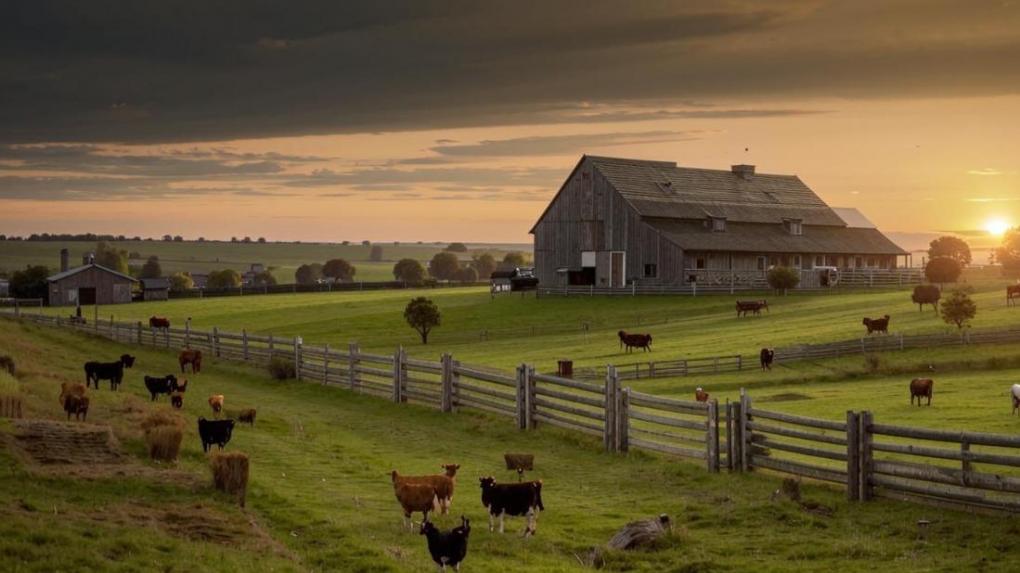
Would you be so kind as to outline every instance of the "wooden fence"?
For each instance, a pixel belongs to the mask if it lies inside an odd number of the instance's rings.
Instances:
[[[139,323],[102,321],[85,324],[56,316],[21,314],[23,320],[76,330],[122,342],[171,349],[194,348],[221,359],[264,364],[277,357],[293,362],[297,378],[377,396],[398,403],[417,403],[449,413],[464,408],[476,409],[513,419],[518,428],[529,431],[546,424],[599,437],[608,453],[639,449],[699,460],[710,472],[764,470],[834,483],[845,489],[849,500],[868,500],[875,496],[888,496],[1020,512],[1020,436],[906,427],[875,423],[871,413],[848,411],[844,420],[826,420],[755,408],[749,395],[742,393],[740,402],[696,402],[641,393],[621,386],[622,372],[608,365],[603,381],[596,383],[537,373],[532,365],[522,364],[512,373],[462,364],[447,353],[436,360],[411,359],[401,347],[390,354],[365,353],[354,343],[338,348],[303,344],[301,337],[290,337],[182,329],[151,329]]]

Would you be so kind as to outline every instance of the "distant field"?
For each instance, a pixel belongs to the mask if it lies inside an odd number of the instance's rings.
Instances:
[[[383,262],[369,262],[370,246],[315,243],[236,243],[212,241],[201,242],[121,241],[111,243],[119,249],[139,253],[143,258],[131,262],[141,265],[148,256],[159,256],[164,273],[183,271],[206,271],[227,268],[244,271],[253,263],[261,263],[269,267],[276,267],[273,272],[280,283],[294,283],[294,271],[302,264],[317,262],[322,263],[331,258],[345,258],[357,267],[356,279],[366,281],[382,281],[393,280],[392,269],[395,262],[402,258],[413,258],[425,262],[446,245],[377,243],[383,248]],[[95,242],[0,241],[0,270],[12,271],[30,265],[40,264],[59,270],[59,250],[69,248],[72,265],[79,264],[83,255],[95,249]],[[530,245],[468,245],[471,251],[467,254],[489,252],[499,259],[512,250],[530,252]]]

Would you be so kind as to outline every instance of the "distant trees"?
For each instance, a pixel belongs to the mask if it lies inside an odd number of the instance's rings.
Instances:
[[[443,250],[451,252],[459,252],[461,253],[469,251],[467,247],[464,243],[459,242],[452,242]]]
[[[266,243],[266,239],[263,237],[259,237],[257,240],[258,243],[262,244]]]
[[[941,285],[956,282],[962,272],[962,265],[957,259],[949,257],[937,257],[929,260],[926,265],[924,270],[926,278],[931,282]]]
[[[163,234],[162,240],[166,242],[171,242],[173,239],[172,235],[166,234],[164,236]]]
[[[267,270],[254,274],[253,280],[253,284],[259,286],[274,286],[277,284],[277,280],[273,274],[268,270]]]
[[[250,236],[245,236],[242,240],[243,243],[251,244],[252,240]]]
[[[231,269],[218,270],[210,271],[207,281],[207,287],[211,289],[234,288],[241,286],[242,282],[241,276],[238,271]]]
[[[157,256],[150,256],[146,262],[142,267],[139,276],[142,278],[158,278],[162,276],[161,266]]]
[[[168,278],[170,285],[170,289],[176,292],[190,290],[194,288],[194,281],[189,272],[178,272],[173,274]]]
[[[372,243],[368,240],[364,240],[361,242],[362,246],[370,246],[371,244]]]
[[[484,254],[474,256],[472,260],[472,267],[476,270],[478,279],[487,280],[491,277],[492,272],[496,270],[497,266],[497,263],[494,257],[488,253],[482,253]]]
[[[356,273],[356,268],[343,258],[335,258],[327,261],[322,268],[322,276],[332,278],[338,281],[351,281]]]
[[[956,325],[960,329],[969,325],[969,323],[976,315],[977,310],[976,305],[970,297],[967,289],[955,289],[949,298],[943,301],[941,305],[941,313],[943,320],[947,323]]]
[[[184,240],[182,236],[180,235],[176,235],[173,237],[173,241],[176,242],[183,242]]]
[[[441,321],[440,312],[438,308],[431,300],[424,297],[418,297],[411,300],[405,308],[404,317],[408,324],[418,332],[421,338],[423,344],[427,344],[429,334],[433,328],[439,326]]]
[[[796,288],[800,281],[800,272],[789,267],[783,266],[776,266],[769,270],[767,274],[767,281],[771,288],[777,291],[781,291],[785,295],[789,289]]]
[[[928,251],[930,260],[940,257],[948,257],[956,260],[962,265],[969,265],[972,259],[971,251],[969,245],[963,240],[954,236],[947,235],[939,237],[930,242],[930,247]]]
[[[237,237],[236,236],[232,236],[230,240],[231,243],[237,243],[239,242]]]
[[[101,241],[96,245],[95,256],[95,262],[100,265],[124,274],[128,274],[129,270],[128,259],[128,254],[126,250],[116,248],[110,245],[105,241]]]
[[[511,266],[518,267],[525,265],[525,257],[523,253],[519,252],[509,252],[504,256],[503,263]]]
[[[378,262],[383,260],[383,247],[380,245],[372,245],[370,251],[369,260],[374,262]]]
[[[993,253],[995,261],[1002,265],[1004,271],[1011,274],[1020,273],[1020,227],[1014,227],[1005,233],[1002,240],[1001,246],[995,249]]]
[[[433,277],[440,280],[455,280],[457,277],[457,273],[460,267],[458,257],[451,252],[444,251],[435,254],[431,260],[429,266],[429,273]]]
[[[298,267],[295,272],[295,279],[298,284],[315,284],[318,280],[322,278],[322,273],[323,265],[319,263],[313,263],[309,264],[304,264]]]
[[[420,284],[425,279],[426,273],[426,269],[419,261],[409,258],[403,258],[394,265],[393,274],[395,279],[410,284]]]
[[[459,269],[456,273],[455,277],[457,281],[464,283],[470,283],[477,282],[479,277],[475,268],[468,266]]]
[[[45,299],[48,295],[48,286],[47,279],[50,274],[49,270],[46,266],[38,265],[33,266],[28,266],[23,270],[14,271],[11,276],[9,286],[11,295],[16,298],[41,298]]]

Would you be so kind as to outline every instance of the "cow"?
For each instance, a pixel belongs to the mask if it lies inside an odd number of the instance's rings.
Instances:
[[[179,364],[181,369],[181,373],[184,374],[186,365],[190,364],[192,368],[192,374],[198,374],[201,370],[202,354],[200,350],[185,349],[179,353]]]
[[[1020,298],[1020,283],[1015,285],[1007,285],[1006,290],[1007,306],[1016,306],[1016,302],[1012,299]]]
[[[748,312],[750,312],[757,316],[761,314],[762,309],[768,311],[769,308],[766,300],[760,299],[761,300],[746,301],[736,300],[736,307],[737,317],[746,316]]]
[[[702,387],[697,387],[695,393],[696,401],[701,402],[708,402],[710,396],[709,393],[705,392]]]
[[[85,396],[87,392],[87,386],[82,384],[63,382],[61,385],[61,391],[57,402],[62,406],[64,405],[66,396],[70,395]]]
[[[775,354],[774,349],[770,348],[761,348],[759,356],[760,358],[760,363],[762,371],[770,371],[773,363]]]
[[[453,567],[454,571],[459,571],[459,566],[466,556],[470,529],[469,520],[461,515],[461,525],[445,533],[441,531],[428,521],[423,522],[419,533],[425,536],[430,554],[440,571],[445,571],[447,566]]]
[[[633,348],[641,348],[645,351],[651,352],[650,346],[652,341],[652,336],[649,334],[629,334],[622,330],[618,331],[618,336],[620,340],[621,348],[625,346],[628,353],[631,352]]]
[[[919,305],[919,312],[923,311],[923,306],[927,304],[931,305],[937,314],[938,308],[938,304],[941,297],[941,289],[935,285],[918,285],[914,287],[912,295],[912,301]]]
[[[180,392],[176,392],[172,394],[170,398],[172,407],[176,409],[181,409],[183,406],[183,394]]]
[[[867,318],[867,317],[862,320],[862,324],[866,326],[868,335],[877,332],[888,334],[888,328],[890,319],[890,315],[884,315],[883,317],[875,319]]]
[[[395,483],[408,483],[429,484],[435,489],[438,502],[438,509],[442,514],[446,515],[452,502],[456,481],[456,474],[461,465],[458,464],[444,464],[439,467],[445,470],[443,474],[436,474],[416,476],[402,476],[394,469],[391,476]]]
[[[1013,407],[1012,414],[1015,415],[1020,411],[1020,384],[1013,384],[1010,391],[1011,394]]]
[[[225,445],[230,441],[235,422],[231,419],[221,420],[207,420],[203,417],[198,418],[198,429],[204,452],[208,452],[213,444],[218,445],[220,450],[224,449]]]
[[[527,516],[528,521],[522,536],[534,535],[537,527],[537,513],[544,510],[541,496],[542,480],[514,483],[496,483],[494,477],[480,477],[481,499],[483,506],[487,508],[489,513],[489,530],[494,531],[494,517],[499,516],[499,532],[504,533],[504,519],[505,515],[516,516]]]
[[[118,362],[107,363],[95,362],[87,362],[83,365],[86,377],[86,388],[93,382],[96,389],[99,390],[99,381],[103,379],[110,380],[111,386],[111,390],[117,390],[123,379],[123,372],[124,368],[132,368],[135,361],[135,357],[125,354],[120,357]]]
[[[169,395],[174,392],[178,392],[178,385],[177,378],[171,374],[163,377],[158,377],[144,376],[144,383],[151,396],[151,401],[156,401],[160,393]]]
[[[925,397],[927,398],[927,406],[930,406],[933,393],[933,387],[934,381],[931,379],[914,378],[910,383],[911,405],[913,405],[915,396],[917,399],[917,405],[921,407],[921,399]]]
[[[73,394],[68,394],[63,397],[63,408],[67,415],[68,422],[73,414],[76,420],[85,421],[90,403],[88,396]]]
[[[440,511],[439,497],[433,485],[429,483],[410,483],[402,481],[397,471],[393,469],[391,476],[395,495],[402,508],[405,521],[409,528],[413,530],[412,513],[421,511],[423,515],[423,523],[428,521],[429,512]]]
[[[251,408],[240,411],[238,415],[238,423],[248,423],[253,428],[256,419],[257,409]]]
[[[169,319],[162,317],[151,316],[149,320],[149,324],[150,328],[155,329],[169,329],[170,325]]]
[[[222,411],[225,399],[224,395],[213,395],[208,398],[208,402],[214,414],[219,415]]]

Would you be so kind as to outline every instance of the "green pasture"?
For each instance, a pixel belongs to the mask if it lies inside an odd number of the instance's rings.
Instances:
[[[1013,518],[966,514],[891,501],[849,504],[839,490],[805,483],[804,498],[822,505],[825,511],[809,511],[787,501],[769,501],[780,480],[768,474],[710,475],[699,465],[647,454],[607,455],[596,440],[552,429],[521,433],[507,420],[470,412],[447,414],[307,383],[272,381],[260,370],[212,360],[190,380],[183,413],[188,421],[182,458],[176,468],[144,462],[138,422],[146,410],[169,408],[165,402],[150,403],[141,383],[142,375],[174,371],[174,353],[120,345],[96,338],[0,320],[0,353],[12,354],[20,368],[19,383],[33,417],[62,418],[55,399],[60,381],[80,380],[82,361],[115,357],[126,350],[139,357],[120,392],[92,391],[91,423],[110,423],[136,465],[150,468],[149,475],[78,478],[37,475],[4,447],[0,453],[0,555],[6,571],[98,570],[131,571],[434,571],[421,536],[404,531],[387,473],[394,468],[407,473],[434,472],[444,461],[462,464],[452,511],[472,518],[473,531],[464,571],[586,571],[576,557],[607,540],[625,522],[666,512],[676,520],[676,533],[652,549],[606,555],[605,571],[871,571],[894,566],[897,571],[1012,571],[1015,567],[1014,542],[1018,529]],[[211,490],[193,420],[209,413],[203,399],[214,392],[226,395],[226,409],[258,407],[256,428],[238,428],[228,449],[252,455],[252,477],[246,510]],[[537,538],[488,533],[475,479],[485,474],[514,479],[502,466],[503,451],[533,451],[547,509],[539,518]],[[200,514],[235,533],[227,536],[145,521],[144,516],[163,512],[176,516]],[[917,519],[933,520],[928,542],[917,540]],[[457,518],[453,515],[439,518],[441,526],[450,528]],[[509,531],[518,531],[523,524],[511,519]],[[10,423],[2,422],[0,433],[10,433]]]

